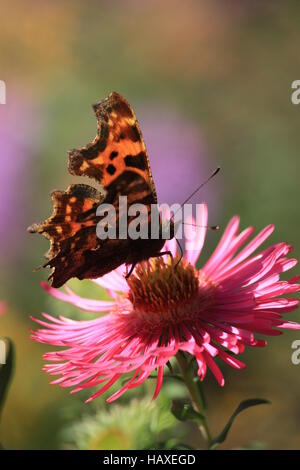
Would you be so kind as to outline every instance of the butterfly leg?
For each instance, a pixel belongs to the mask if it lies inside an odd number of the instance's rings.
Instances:
[[[126,273],[125,278],[126,279],[130,278],[129,277],[132,273],[136,265],[136,263],[134,263],[130,266],[132,267],[130,268],[129,272]]]
[[[168,250],[169,251],[160,252],[152,256],[151,257],[151,258],[155,258],[160,257],[165,255],[169,255],[171,258],[173,264],[174,258],[172,252]],[[130,278],[129,277],[132,273],[137,263],[133,263],[131,266],[130,271],[126,273],[125,278],[126,279]]]
[[[177,238],[175,238],[175,239],[180,251],[180,257],[178,261],[176,263],[175,268],[176,268],[178,264],[179,264],[183,257],[183,250]]]
[[[161,252],[156,255],[152,256],[152,258],[157,257],[159,257],[165,255],[169,255],[171,257],[172,263],[174,263],[174,259],[173,255],[171,251],[164,251],[166,252]],[[179,260],[176,263],[174,267],[176,270],[177,265],[179,264],[183,257],[183,251],[181,246],[178,240],[176,238],[176,241],[179,247],[180,251],[180,256]]]

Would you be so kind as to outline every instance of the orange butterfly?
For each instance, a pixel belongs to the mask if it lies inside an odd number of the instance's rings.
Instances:
[[[98,122],[97,135],[92,143],[78,150],[74,149],[69,152],[68,170],[72,174],[94,178],[105,189],[105,194],[88,185],[82,184],[70,185],[66,191],[56,191],[52,192],[53,213],[45,222],[31,225],[28,230],[32,233],[41,233],[50,240],[50,249],[45,255],[48,260],[44,267],[48,266],[53,269],[49,277],[54,287],[60,287],[73,276],[80,279],[100,277],[124,263],[132,266],[126,277],[128,277],[138,262],[170,252],[160,252],[166,240],[162,235],[162,224],[159,217],[159,238],[135,239],[107,238],[103,241],[97,237],[96,228],[101,218],[96,214],[98,206],[105,203],[111,204],[116,208],[118,225],[122,214],[118,212],[119,196],[127,196],[128,208],[135,203],[145,204],[148,209],[147,223],[150,231],[151,215],[150,207],[157,204],[157,197],[145,145],[135,114],[127,101],[117,93],[113,92],[105,99],[93,106]],[[174,237],[174,223],[170,220],[170,238]]]

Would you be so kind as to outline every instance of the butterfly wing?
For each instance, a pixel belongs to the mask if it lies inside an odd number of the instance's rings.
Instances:
[[[97,180],[110,193],[114,196],[120,183],[123,196],[132,194],[135,180],[139,185],[143,184],[143,188],[153,203],[157,203],[157,198],[145,145],[134,111],[126,100],[114,91],[105,99],[93,106],[97,119],[97,135],[93,142],[80,149],[74,149],[69,152],[69,162],[68,167],[71,174],[91,177]],[[130,186],[126,187],[126,181],[130,176]]]
[[[93,142],[82,148],[70,150],[68,167],[71,174],[92,177],[105,189],[105,196],[89,185],[71,185],[65,192],[55,191],[52,195],[54,210],[52,215],[45,222],[31,226],[28,231],[40,233],[50,239],[50,249],[46,255],[48,262],[44,265],[52,268],[50,279],[54,287],[59,287],[72,277],[81,279],[100,277],[125,262],[130,263],[132,259],[142,258],[142,254],[131,255],[134,247],[131,239],[113,239],[99,240],[96,233],[96,227],[100,220],[95,213],[100,203],[109,203],[115,206],[117,214],[116,228],[118,234],[119,216],[119,196],[127,196],[128,207],[135,203],[147,204],[150,219],[150,207],[157,202],[157,198],[145,145],[134,113],[128,102],[117,93],[111,93],[109,97],[94,106],[98,124],[96,137]]]

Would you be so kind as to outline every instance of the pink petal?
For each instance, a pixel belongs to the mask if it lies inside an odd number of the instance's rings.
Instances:
[[[226,256],[227,250],[234,239],[238,230],[239,226],[239,222],[240,220],[238,216],[234,216],[230,221],[226,228],[222,237],[219,243],[208,261],[202,269],[208,275],[218,264],[218,263],[222,262],[224,256]]]
[[[44,290],[54,297],[58,299],[69,303],[83,310],[91,312],[106,312],[110,311],[114,304],[114,302],[110,301],[93,300],[91,299],[83,298],[77,295],[68,287],[65,288],[67,294],[59,290],[54,288],[46,283],[47,282],[42,281],[41,284]]]
[[[207,230],[208,214],[207,204],[201,204],[198,214],[198,219],[197,223],[199,226],[195,227],[191,225],[185,225],[186,241],[186,246],[185,259],[193,265],[195,265],[203,247]],[[186,221],[187,223],[194,224],[196,220],[192,217],[188,217]]]

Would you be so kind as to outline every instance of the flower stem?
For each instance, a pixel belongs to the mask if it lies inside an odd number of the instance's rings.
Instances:
[[[182,375],[183,380],[187,388],[191,398],[192,404],[196,412],[197,412],[201,415],[201,419],[199,416],[199,428],[203,437],[206,441],[209,447],[210,443],[212,439],[206,420],[203,399],[197,383],[194,380],[194,376],[192,368],[189,364],[185,354],[181,351],[179,351],[176,356],[177,361]]]

